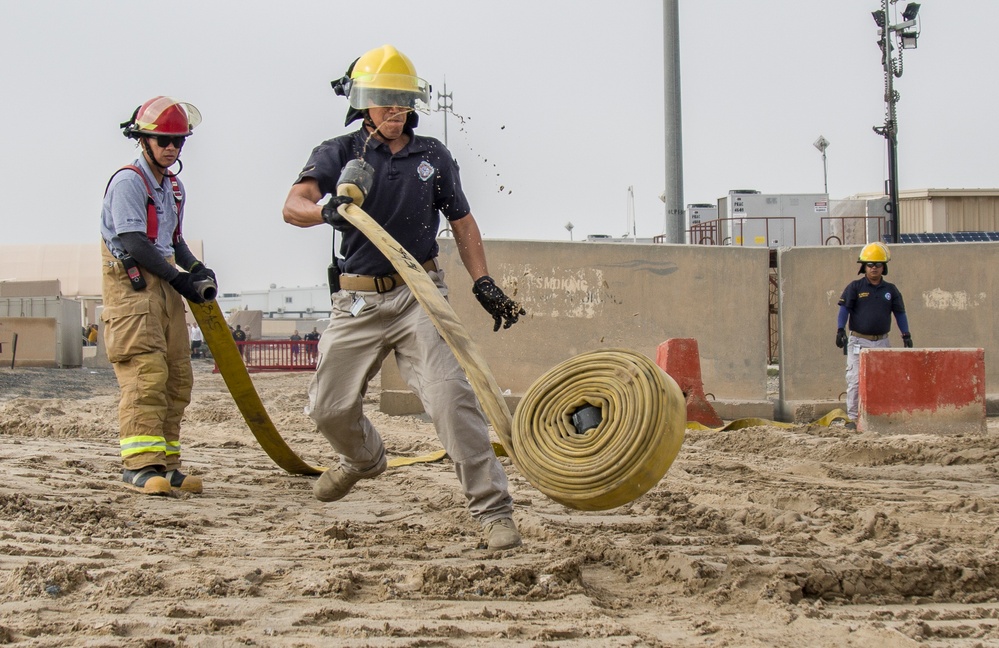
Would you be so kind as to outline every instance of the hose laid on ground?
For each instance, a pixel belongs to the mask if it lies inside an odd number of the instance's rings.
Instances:
[[[685,399],[676,383],[646,356],[620,349],[588,353],[568,360],[538,379],[518,406],[516,423],[483,357],[450,305],[418,262],[359,206],[364,196],[355,185],[341,184],[337,193],[352,196],[355,202],[339,206],[338,211],[382,252],[404,280],[460,363],[484,411],[512,462],[532,485],[559,503],[580,510],[603,510],[626,504],[654,487],[667,471],[682,444],[686,418]],[[600,420],[584,431],[578,431],[571,418],[581,408],[598,408]]]
[[[204,335],[204,339],[235,402],[248,426],[262,448],[277,465],[292,474],[312,475],[321,473],[323,469],[313,467],[301,459],[285,442],[277,431],[253,385],[243,360],[222,313],[216,301],[212,300],[202,304],[198,304],[188,301],[189,307]]]

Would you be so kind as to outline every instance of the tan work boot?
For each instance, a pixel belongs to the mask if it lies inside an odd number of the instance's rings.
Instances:
[[[487,547],[491,550],[502,550],[517,547],[522,545],[522,538],[512,518],[502,518],[488,523],[485,528],[485,532],[487,539]]]
[[[198,494],[203,493],[203,481],[201,477],[185,475],[177,468],[166,473],[165,476],[170,483],[171,488],[191,493]]]
[[[386,470],[386,465],[383,461],[379,468],[369,474],[362,475],[346,472],[342,465],[334,469],[330,469],[322,473],[314,485],[313,491],[316,499],[323,502],[331,502],[339,500],[348,494],[353,486],[362,479],[370,479],[376,477]]]
[[[124,469],[122,473],[123,482],[130,488],[144,494],[155,495],[165,495],[169,494],[171,490],[169,482],[162,471],[160,466],[147,466],[136,470]]]

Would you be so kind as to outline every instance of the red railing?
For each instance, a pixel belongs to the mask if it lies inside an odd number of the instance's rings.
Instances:
[[[315,369],[317,356],[318,341],[266,340],[253,340],[241,342],[237,341],[236,344],[249,372],[276,371],[311,371]],[[214,371],[218,372],[217,364]]]
[[[796,221],[794,217],[750,217],[720,218],[692,225],[689,232],[691,244],[699,245],[730,245],[752,247],[790,246],[796,245]],[[745,231],[749,222],[754,225],[762,222],[764,244],[747,244],[745,240]],[[771,229],[780,225],[779,221],[790,222],[791,232],[791,241],[783,240],[776,241],[771,240]],[[751,231],[758,232],[758,228],[750,227]],[[727,238],[724,234],[727,229],[730,234]]]
[[[824,217],[820,219],[820,233],[822,245],[840,245],[863,244],[868,241],[868,225],[870,221],[876,221],[878,235],[870,240],[882,240],[886,222],[885,217],[877,216],[841,216],[839,217]]]

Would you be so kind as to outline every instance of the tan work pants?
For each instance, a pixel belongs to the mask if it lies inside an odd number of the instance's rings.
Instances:
[[[330,324],[318,344],[319,357],[316,372],[309,389],[308,414],[339,455],[345,471],[361,475],[374,473],[385,459],[385,448],[380,435],[363,412],[362,401],[369,382],[378,371],[389,352],[394,349],[402,377],[420,398],[426,411],[432,419],[443,447],[453,462],[472,516],[483,524],[512,515],[512,499],[508,492],[507,477],[491,445],[486,421],[473,390],[455,357],[407,285],[386,293],[341,291],[333,296],[333,311]],[[430,276],[443,293],[447,294],[442,272],[431,272]],[[351,307],[359,296],[367,303],[354,317],[351,313]]]
[[[887,337],[877,341],[873,341],[851,335],[848,339],[846,372],[847,388],[847,413],[850,420],[856,421],[859,414],[859,359],[862,348],[890,348],[890,343]]]
[[[104,336],[108,357],[114,368],[121,393],[119,407],[120,443],[123,466],[129,470],[158,465],[170,471],[181,466],[180,425],[186,406],[190,403],[193,384],[193,373],[190,361],[190,346],[183,299],[166,281],[147,272],[142,272],[148,287],[140,291],[134,291],[121,263],[104,247],[102,251],[102,276]]]

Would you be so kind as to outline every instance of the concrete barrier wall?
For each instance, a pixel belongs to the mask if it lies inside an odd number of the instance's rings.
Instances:
[[[766,373],[769,253],[768,249],[670,245],[577,243],[489,240],[485,243],[491,276],[510,295],[522,303],[529,314],[509,330],[492,331],[492,320],[471,294],[471,281],[463,267],[452,239],[442,239],[440,260],[451,292],[450,303],[482,351],[501,389],[520,396],[536,379],[563,360],[586,351],[619,347],[629,348],[655,359],[658,345],[668,338],[695,338],[699,343],[704,390],[718,399],[772,407],[767,400]],[[396,413],[420,409],[414,396],[404,406],[392,399],[394,390],[409,394],[391,361],[382,372],[383,408]]]
[[[985,374],[983,349],[878,349],[863,349],[859,358],[859,395],[858,430],[882,434],[957,434],[986,432]]]
[[[778,254],[779,296],[779,358],[781,379],[777,415],[782,420],[809,420],[841,405],[845,389],[845,356],[834,344],[839,297],[847,284],[857,278],[859,246],[782,249]],[[982,348],[985,352],[986,390],[988,400],[993,403],[999,395],[999,245],[993,243],[946,243],[890,245],[892,257],[887,280],[896,284],[903,296],[915,346],[919,348]],[[893,319],[890,340],[893,347],[901,347],[900,333]]]
[[[0,317],[0,367],[9,368],[14,360],[14,367],[59,367],[57,351],[58,327],[56,318],[40,317]],[[16,353],[13,342],[16,333],[17,337]],[[82,339],[80,345],[82,350]]]

